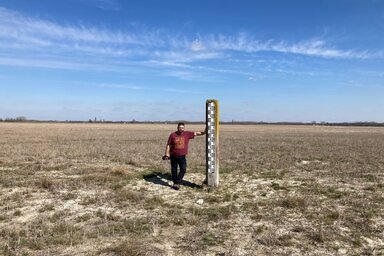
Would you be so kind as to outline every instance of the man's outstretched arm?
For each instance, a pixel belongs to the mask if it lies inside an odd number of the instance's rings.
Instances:
[[[207,130],[207,128],[204,129],[206,130],[199,132],[194,132],[194,135],[197,136],[205,135]]]

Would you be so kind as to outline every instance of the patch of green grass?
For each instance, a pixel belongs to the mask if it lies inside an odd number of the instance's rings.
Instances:
[[[14,211],[13,215],[16,216],[21,216],[22,214],[21,210],[19,209],[18,209]]]
[[[283,186],[282,187],[279,183],[275,182],[273,182],[272,181],[271,186],[274,190],[289,190],[287,187]]]
[[[77,194],[73,192],[68,192],[66,193],[65,193],[60,197],[64,200],[72,200],[77,198]]]
[[[223,240],[220,236],[213,234],[215,233],[209,232],[203,236],[203,243],[207,246],[213,246],[223,244],[224,241]]]
[[[254,201],[246,201],[242,204],[241,209],[241,211],[248,212],[256,212],[258,211],[260,207],[259,208],[258,202]]]
[[[42,212],[50,211],[54,210],[55,206],[53,203],[48,203],[50,204],[46,204],[41,207],[38,211],[41,213]]]
[[[343,189],[337,186],[330,186],[327,184],[319,184],[319,183],[315,181],[311,181],[311,182],[303,184],[300,189],[306,194],[310,194],[316,197],[318,197],[322,195],[327,197],[329,199],[340,199],[347,198],[351,193],[350,191],[342,190]]]
[[[112,175],[120,177],[120,178],[126,175],[123,169],[115,169],[110,172],[111,174]]]
[[[223,220],[224,219],[228,219],[232,214],[235,210],[235,208],[231,205],[227,205],[229,206],[220,206],[205,208],[192,207],[191,211],[194,216],[198,216],[200,218],[207,219],[207,221],[215,221],[219,219]]]
[[[4,198],[3,202],[9,202],[22,203],[24,199],[23,194],[20,192],[15,192],[11,194],[9,194]]]
[[[326,210],[323,214],[324,217],[323,218],[324,223],[329,224],[333,224],[333,223],[341,218],[340,212],[336,210]]]
[[[81,243],[83,238],[83,233],[80,227],[74,225],[69,223],[65,222],[62,221],[53,225],[53,226],[48,228],[48,240],[45,241],[49,245],[68,245],[73,246],[73,245]]]
[[[111,175],[108,173],[93,173],[82,176],[81,177],[81,181],[86,184],[96,186],[94,185],[102,186],[106,186],[106,185],[118,183],[120,181],[120,177],[119,177],[115,175]]]
[[[118,190],[114,191],[114,195],[112,199],[117,203],[119,207],[124,207],[128,204],[137,203],[135,204],[142,202],[145,198],[145,193],[138,192],[125,189],[121,189],[123,190]]]
[[[236,193],[226,192],[224,195],[222,200],[224,201],[222,202],[231,202],[236,200],[241,197],[238,195],[240,194]]]
[[[375,175],[369,174],[366,174],[362,175],[362,178],[369,182],[373,182],[377,179]]]
[[[0,216],[0,222],[5,221],[7,221],[9,218],[9,216],[3,213],[1,213]]]
[[[158,196],[153,196],[155,197],[148,198],[144,200],[144,206],[143,204],[144,209],[149,210],[153,210],[159,208],[159,207],[168,206],[168,205],[163,198]]]
[[[71,210],[67,209],[65,210],[56,211],[47,219],[52,223],[56,223],[61,221],[65,221],[63,220],[68,216],[69,216],[70,213],[68,212]]]
[[[18,252],[23,247],[27,247],[32,250],[41,250],[48,247],[60,245],[71,246],[77,244],[81,242],[83,237],[81,229],[75,226],[65,222],[60,222],[53,224],[47,223],[41,219],[37,219],[32,223],[24,228],[14,229],[2,229],[0,233],[0,237],[5,238],[7,242],[6,247],[10,251],[14,252]]]
[[[97,205],[97,203],[98,203],[100,199],[99,200],[98,196],[94,195],[87,195],[86,197],[82,198],[80,202],[78,203],[81,205],[87,206],[88,205]]]
[[[101,250],[99,253],[106,253],[111,252],[115,255],[124,256],[165,256],[166,254],[164,251],[156,247],[152,246],[150,241],[141,240],[132,238],[130,238],[121,241],[113,245],[106,249]]]
[[[91,214],[88,213],[84,214],[80,216],[79,215],[76,219],[77,222],[85,222],[91,219],[92,219],[92,214]]]
[[[328,187],[324,193],[324,194],[330,198],[334,199],[338,199],[343,197],[349,194],[347,193],[349,192],[342,191],[340,190],[336,187]]]
[[[305,232],[305,228],[302,226],[297,225],[292,228],[292,232],[298,233],[302,233]]]
[[[324,243],[326,238],[323,233],[321,227],[320,229],[310,232],[307,234],[307,237],[311,240],[316,243]]]
[[[222,201],[222,198],[217,195],[206,195],[204,198],[204,202],[209,203],[218,203]]]
[[[282,198],[277,201],[277,205],[282,207],[290,209],[299,208],[303,209],[307,207],[308,206],[308,202],[306,198],[299,196],[287,196],[283,198]]]
[[[268,247],[281,246],[291,246],[292,244],[292,237],[289,233],[279,234],[279,233],[275,228],[271,227],[260,227],[260,229],[258,232],[254,232],[253,236],[255,237],[256,241],[260,242],[259,243]]]
[[[293,244],[292,240],[292,236],[289,234],[284,234],[279,236],[278,237],[279,245],[282,246],[286,246],[284,247],[291,246]]]
[[[115,220],[110,218],[108,221],[108,215],[105,215],[106,217],[103,216],[103,220],[99,222],[95,230],[91,231],[93,234],[88,233],[87,235],[91,237],[95,235],[100,236],[110,237],[126,235],[145,236],[153,231],[153,225],[150,219],[146,217],[142,217],[128,218],[122,219],[120,218]]]
[[[40,188],[49,190],[53,190],[55,185],[55,183],[51,178],[46,176],[44,176],[40,177],[36,182],[36,185]]]
[[[265,169],[259,173],[258,178],[271,179],[277,179],[279,180],[284,179],[285,176],[287,171],[285,170],[267,169]]]

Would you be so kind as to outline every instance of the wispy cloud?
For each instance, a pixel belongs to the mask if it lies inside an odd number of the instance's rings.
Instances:
[[[274,45],[270,46],[270,49],[279,52],[298,54],[321,57],[330,58],[350,58],[363,59],[372,57],[365,51],[341,50],[329,47],[327,47],[326,42],[322,40],[318,40],[314,39],[316,40],[312,40],[296,43],[298,44],[292,44],[290,45],[284,42],[280,42]]]
[[[367,82],[366,80],[362,81],[363,80],[359,80],[349,79],[351,80],[346,80],[338,83],[339,85],[348,87],[356,89],[363,89],[361,90],[373,89],[378,90],[376,89],[382,90],[384,89],[384,85],[382,83],[375,81]]]
[[[209,77],[208,72],[222,74],[242,75],[254,81],[260,79],[251,69],[244,66],[247,60],[255,63],[259,60],[254,56],[261,53],[291,54],[330,59],[353,59],[384,58],[383,52],[375,52],[339,49],[323,39],[318,38],[294,42],[271,40],[260,40],[247,33],[239,33],[234,35],[210,34],[193,36],[187,35],[173,34],[163,29],[149,28],[139,24],[133,24],[123,31],[77,24],[61,24],[57,22],[24,15],[0,6],[0,65],[22,66],[65,69],[88,70],[86,69],[124,71],[128,68],[160,68],[164,76],[176,77],[183,80],[194,80],[207,81]],[[118,8],[116,2],[112,0],[92,0],[96,4]],[[209,61],[216,61],[215,65],[207,65]],[[270,63],[277,70],[276,63]]]
[[[126,84],[103,83],[85,83],[87,84],[101,88],[111,88],[116,89],[135,90],[148,90],[155,91],[168,92],[186,94],[200,94],[203,93],[198,91],[170,88],[164,88],[160,87],[157,89],[150,88],[143,86],[132,85]],[[81,82],[81,83],[85,84],[82,82]]]
[[[56,60],[44,59],[42,60],[30,58],[16,57],[18,58],[0,57],[0,65],[9,66],[31,67],[40,68],[57,69],[80,70],[99,70],[102,68],[98,65],[65,60]]]
[[[98,9],[99,8],[105,10],[118,11],[120,10],[120,6],[119,3],[114,0],[95,0],[95,3]]]
[[[232,51],[251,53],[265,51],[270,51],[331,58],[367,58],[373,56],[365,51],[342,50],[328,46],[324,40],[316,39],[290,43],[283,41],[277,41],[271,40],[261,41],[246,33],[240,33],[232,36],[224,35],[207,35],[196,38],[188,38],[182,35],[173,35],[158,29],[142,29],[139,34],[132,25],[131,31],[115,31],[80,25],[61,25],[55,22],[28,17],[14,11],[0,7],[0,37],[3,41],[2,48],[6,42],[10,47],[15,44],[26,46],[59,48],[65,50],[71,49],[80,52],[92,52],[115,56],[130,56],[139,49],[138,55],[153,55],[161,59],[168,58],[180,62],[197,61],[207,59],[216,59],[224,56],[219,52]],[[113,5],[115,2],[111,0],[97,0],[96,3],[100,3]]]
[[[66,84],[71,84],[81,86],[91,87],[104,88],[117,89],[128,90],[143,91],[147,90],[161,92],[172,92],[186,94],[201,94],[202,92],[195,90],[188,90],[176,88],[166,88],[160,87],[152,88],[145,86],[137,85],[126,83],[99,83],[83,81],[67,81]],[[53,81],[48,81],[51,82]]]
[[[62,25],[49,21],[24,16],[18,13],[2,7],[0,7],[0,38],[4,39],[8,42],[22,42],[38,46],[47,46],[52,45],[56,46],[60,42],[72,43],[75,47],[77,43],[89,43],[87,44],[105,43],[129,45],[144,45],[156,38],[147,32],[140,35],[132,33],[128,33],[119,31],[111,31],[104,29],[79,25]]]
[[[214,59],[221,59],[223,55],[220,52],[214,51],[191,52],[186,49],[175,49],[171,51],[162,51],[158,50],[154,51],[153,56],[154,57],[161,60],[166,61],[170,61],[178,63],[185,63]]]
[[[102,88],[109,88],[120,89],[137,90],[143,90],[147,89],[146,87],[133,85],[123,84],[104,83],[103,83],[101,84],[93,84],[96,86]]]
[[[191,50],[196,51],[200,51],[205,50],[204,45],[201,41],[197,40],[194,40],[191,44]]]
[[[220,35],[216,36],[212,35],[198,41],[199,43],[199,49],[208,49],[226,51],[226,50],[250,53],[261,52],[276,52],[296,54],[328,58],[352,58],[361,59],[382,56],[378,53],[374,54],[370,54],[366,51],[342,50],[327,46],[327,44],[324,40],[318,39],[313,39],[291,43],[284,41],[278,41],[272,40],[262,41],[254,39],[253,37],[245,33],[241,33],[235,36],[228,36]]]
[[[163,89],[162,90],[162,91],[167,92],[175,93],[190,94],[201,94],[202,92],[187,90],[178,89],[170,88],[165,88]]]

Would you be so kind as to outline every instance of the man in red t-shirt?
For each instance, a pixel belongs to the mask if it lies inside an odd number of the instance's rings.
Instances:
[[[172,188],[178,190],[186,171],[187,164],[186,157],[185,157],[188,153],[188,148],[189,140],[194,138],[196,136],[204,135],[207,131],[199,132],[195,132],[185,131],[185,123],[179,123],[177,127],[177,131],[170,134],[165,151],[165,155],[163,157],[164,161],[165,160],[171,159],[171,169],[173,185]],[[180,170],[179,174],[177,174],[178,165]]]

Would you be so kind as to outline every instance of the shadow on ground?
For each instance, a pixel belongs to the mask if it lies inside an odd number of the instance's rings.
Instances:
[[[147,181],[153,183],[157,185],[163,185],[161,186],[171,187],[170,183],[172,180],[172,178],[170,174],[156,171],[149,174],[144,175],[143,178]],[[180,185],[192,188],[202,189],[204,187],[202,186],[189,181],[183,180],[183,181]]]

